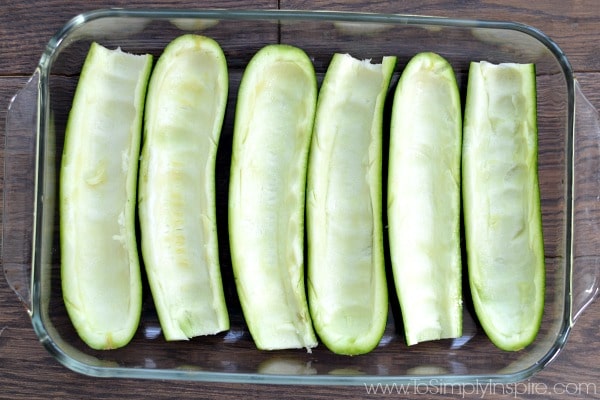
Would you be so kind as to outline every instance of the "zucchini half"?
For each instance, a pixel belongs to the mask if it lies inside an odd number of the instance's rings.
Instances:
[[[442,57],[434,53],[420,53],[410,60],[403,72],[397,87],[392,109],[387,204],[391,261],[395,284],[402,312],[406,340],[408,345],[430,340],[460,337],[462,333],[461,246],[460,234],[462,117],[459,91],[452,66]]]
[[[224,296],[219,263],[215,197],[215,161],[225,110],[228,92],[228,76],[226,59],[218,43],[207,37],[189,34],[174,39],[165,49],[157,63],[149,83],[145,120],[144,140],[140,168],[138,205],[141,233],[142,253],[150,287],[165,339],[170,340],[185,340],[192,337],[213,334],[229,329],[229,320]]]
[[[537,153],[536,78],[534,65],[509,63],[496,65],[486,62],[470,64],[465,111],[463,149],[463,196],[467,257],[470,286],[476,314],[487,335],[496,346],[505,350],[519,350],[535,340],[541,322],[544,304],[545,269],[539,186],[537,171]]]
[[[130,341],[138,326],[141,312],[141,282],[139,261],[135,233],[135,201],[142,118],[148,78],[152,67],[152,57],[148,55],[135,55],[116,50],[110,50],[93,42],[83,66],[67,124],[60,178],[60,208],[61,280],[63,296],[68,314],[81,339],[94,349],[112,349],[124,346]]]
[[[314,348],[317,344],[308,309],[304,280],[304,224],[306,168],[317,98],[316,75],[311,61],[301,49],[286,45],[269,45],[257,52],[246,68],[239,89],[235,119],[229,197],[229,225],[232,262],[238,294],[246,321],[257,348],[267,350],[294,348]]]
[[[381,64],[373,64],[368,60],[359,60],[347,54],[335,54],[328,68],[320,91],[309,162],[307,194],[308,290],[310,310],[315,329],[323,342],[333,353],[353,355],[369,352],[379,343],[386,325],[388,305],[383,249],[382,196],[382,123],[384,102],[396,61],[396,57],[384,57]]]

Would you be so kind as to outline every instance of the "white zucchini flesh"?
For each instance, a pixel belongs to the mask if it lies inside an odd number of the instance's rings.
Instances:
[[[530,344],[536,337],[541,321],[544,303],[545,269],[537,163],[536,77],[534,64],[493,64],[486,62],[470,64],[465,111],[463,147],[463,194],[467,258],[470,286],[476,313],[486,333],[494,344],[503,350],[518,350]]]
[[[93,42],[84,64],[74,98],[67,125],[60,180],[61,282],[66,309],[80,337],[93,349],[111,349],[124,346],[130,341],[138,326],[141,312],[141,277],[135,234],[135,199],[144,98],[152,64],[152,56],[128,54],[119,50],[110,50]]]
[[[412,345],[423,341],[460,337],[462,333],[461,246],[460,240],[462,119],[460,98],[454,72],[451,65],[442,57],[434,53],[420,53],[411,59],[404,70],[396,90],[392,109],[387,203],[390,250],[393,274],[402,313],[407,344]]]
[[[382,220],[382,131],[383,105],[396,61],[396,57],[384,57],[381,64],[373,64],[368,60],[359,60],[347,54],[335,54],[329,66],[320,90],[309,161],[307,195],[308,279],[309,306],[315,329],[322,342],[334,353],[351,355],[365,353],[376,347],[382,336],[386,324],[388,305],[386,280],[384,266]]]
[[[304,281],[304,224],[306,167],[316,105],[317,93],[316,75],[311,61],[301,49],[285,45],[269,45],[258,51],[247,66],[240,85],[235,118],[229,197],[229,225],[232,262],[238,293],[245,319],[257,348],[267,350],[294,348],[314,348],[317,344],[308,309]]]
[[[180,36],[167,45],[152,74],[148,90],[140,171],[138,200],[143,258],[151,291],[165,339],[170,340],[185,340],[192,337],[217,333],[229,329],[229,320],[223,290],[218,251],[215,190],[215,162],[228,93],[228,74],[225,56],[217,42],[207,37],[189,34]]]

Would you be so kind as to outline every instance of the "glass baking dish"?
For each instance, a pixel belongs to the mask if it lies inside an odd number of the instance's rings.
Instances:
[[[561,350],[579,313],[597,297],[599,284],[600,201],[598,194],[600,163],[598,113],[582,95],[568,60],[558,46],[540,31],[517,23],[449,19],[417,16],[326,12],[201,10],[133,10],[113,9],[92,11],[75,17],[51,38],[30,81],[14,97],[7,116],[6,131],[2,258],[5,277],[27,308],[40,341],[58,361],[74,371],[92,376],[264,383],[350,385],[385,383],[432,385],[520,381],[543,369]],[[388,54],[399,57],[392,83],[392,91],[405,64],[417,52],[434,51],[445,57],[455,68],[463,101],[469,61],[536,63],[538,87],[539,165],[547,280],[543,322],[535,342],[524,350],[509,353],[495,348],[482,331],[474,315],[465,285],[464,334],[460,339],[427,342],[409,347],[405,345],[396,299],[391,295],[389,319],[385,333],[378,347],[369,354],[352,357],[334,355],[321,344],[309,354],[305,350],[257,351],[245,325],[233,282],[227,236],[227,194],[234,108],[238,85],[245,66],[257,50],[270,43],[285,43],[302,47],[310,57],[321,80],[334,52],[346,52],[356,57],[377,60]],[[191,31],[215,38],[224,50],[229,67],[230,95],[219,150],[216,170],[220,258],[232,329],[216,336],[195,338],[185,342],[165,342],[146,286],[141,324],[132,342],[121,350],[93,351],[79,340],[65,312],[59,280],[60,259],[57,198],[57,179],[63,145],[65,125],[78,75],[91,41],[136,53],[151,53],[157,58],[170,40]]]

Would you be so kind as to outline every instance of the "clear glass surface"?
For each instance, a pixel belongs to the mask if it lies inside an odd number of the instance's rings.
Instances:
[[[572,324],[573,225],[572,216],[575,183],[573,179],[575,86],[571,67],[561,50],[544,34],[532,28],[513,23],[455,20],[413,16],[317,12],[190,10],[100,10],[77,16],[50,40],[29,90],[37,90],[34,124],[35,130],[30,201],[26,206],[34,208],[30,256],[26,248],[12,258],[31,258],[31,312],[34,328],[44,345],[63,365],[88,375],[165,379],[306,384],[361,384],[380,383],[439,384],[518,381],[529,377],[550,362],[563,347]],[[285,43],[302,47],[313,61],[320,80],[336,51],[377,61],[387,54],[399,57],[392,83],[392,91],[406,62],[419,51],[434,51],[447,58],[455,70],[464,100],[469,61],[536,63],[537,76],[539,147],[539,177],[541,191],[547,282],[543,322],[535,343],[515,353],[498,350],[487,338],[476,319],[465,283],[464,333],[461,338],[428,342],[409,347],[405,345],[397,299],[390,297],[389,321],[380,345],[369,354],[353,357],[334,355],[321,344],[309,354],[305,350],[257,351],[245,324],[234,285],[227,239],[227,190],[236,93],[245,66],[257,50],[270,43]],[[217,158],[216,183],[221,265],[232,329],[219,335],[195,338],[185,342],[165,342],[146,282],[140,328],[131,343],[120,350],[93,351],[79,339],[66,314],[60,286],[60,254],[57,204],[58,176],[66,122],[79,72],[91,41],[135,53],[152,53],[157,59],[166,45],[174,38],[190,31],[217,39],[227,57],[230,81],[228,106]],[[592,264],[586,275],[597,279],[597,264]]]

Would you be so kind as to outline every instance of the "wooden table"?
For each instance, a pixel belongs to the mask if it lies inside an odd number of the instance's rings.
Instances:
[[[596,108],[600,110],[600,3],[595,0],[566,1],[562,0],[527,1],[517,0],[485,0],[477,1],[441,0],[433,2],[380,0],[368,2],[353,0],[342,2],[322,0],[240,0],[193,1],[179,0],[129,0],[88,2],[84,0],[25,0],[21,1],[4,1],[0,9],[0,126],[4,127],[9,100],[32,73],[49,38],[71,17],[87,10],[111,6],[130,7],[156,7],[191,8],[195,7],[348,10],[433,15],[438,16],[517,21],[537,27],[554,39],[567,55],[585,94]],[[55,398],[217,398],[327,398],[359,398],[367,396],[364,387],[314,387],[302,388],[287,386],[97,379],[79,375],[63,367],[46,352],[34,334],[29,317],[4,279],[0,279],[0,398],[14,399]],[[523,398],[600,398],[600,301],[596,301],[583,314],[574,327],[564,350],[547,368],[529,381],[529,389]],[[479,392],[464,397],[481,398],[483,393]],[[535,393],[535,388],[547,388],[545,393]],[[0,135],[4,143],[4,130]]]

